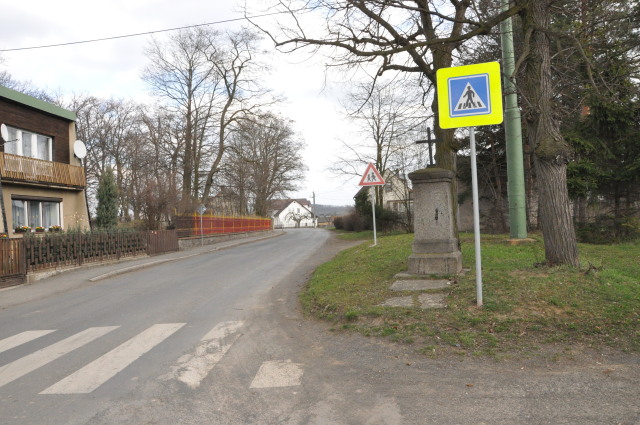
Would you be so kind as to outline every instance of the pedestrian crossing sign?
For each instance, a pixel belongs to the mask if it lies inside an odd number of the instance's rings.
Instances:
[[[441,128],[448,128],[469,127],[496,124],[500,124],[503,120],[502,96],[500,66],[498,62],[492,62],[448,68],[444,68],[437,71],[437,87],[439,122]]]

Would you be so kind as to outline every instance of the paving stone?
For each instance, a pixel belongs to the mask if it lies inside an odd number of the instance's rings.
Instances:
[[[399,280],[393,283],[390,290],[397,291],[419,291],[433,289],[444,289],[450,287],[450,282],[447,280],[430,280],[423,279],[419,280]]]
[[[436,293],[432,294],[422,294],[418,296],[418,300],[420,304],[420,309],[442,308],[446,308],[446,298],[447,294]]]
[[[414,307],[413,297],[409,296],[405,296],[407,297],[396,297],[388,299],[379,306],[398,307]]]

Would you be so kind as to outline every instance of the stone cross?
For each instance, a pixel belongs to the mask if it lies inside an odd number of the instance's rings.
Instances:
[[[433,147],[434,143],[436,143],[440,141],[439,139],[435,138],[431,139],[431,130],[428,126],[427,129],[427,139],[422,139],[415,142],[417,144],[428,144],[429,154],[429,166],[431,166],[435,165],[434,159],[433,156]]]
[[[414,240],[411,255],[408,260],[408,274],[423,275],[450,275],[459,273],[462,269],[462,258],[457,239],[453,211],[452,182],[455,177],[453,172],[445,169],[434,167],[429,167],[408,174],[413,184],[414,202]]]

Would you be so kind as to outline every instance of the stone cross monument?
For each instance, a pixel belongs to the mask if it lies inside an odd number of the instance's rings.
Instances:
[[[408,273],[414,275],[449,275],[459,273],[462,269],[462,259],[457,239],[452,204],[458,201],[452,198],[452,181],[455,177],[453,172],[445,169],[434,167],[428,167],[408,174],[413,184],[414,202],[414,239],[412,253],[408,260]]]

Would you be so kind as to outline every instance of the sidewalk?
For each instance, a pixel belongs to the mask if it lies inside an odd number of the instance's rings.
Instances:
[[[194,247],[187,249],[155,256],[141,256],[130,258],[124,258],[106,263],[95,264],[91,263],[83,266],[66,269],[31,274],[29,282],[21,285],[0,289],[0,309],[47,297],[51,295],[66,292],[82,286],[94,284],[103,279],[168,262],[175,261],[195,256],[235,247],[283,235],[283,231],[274,231],[270,233],[212,244]]]

